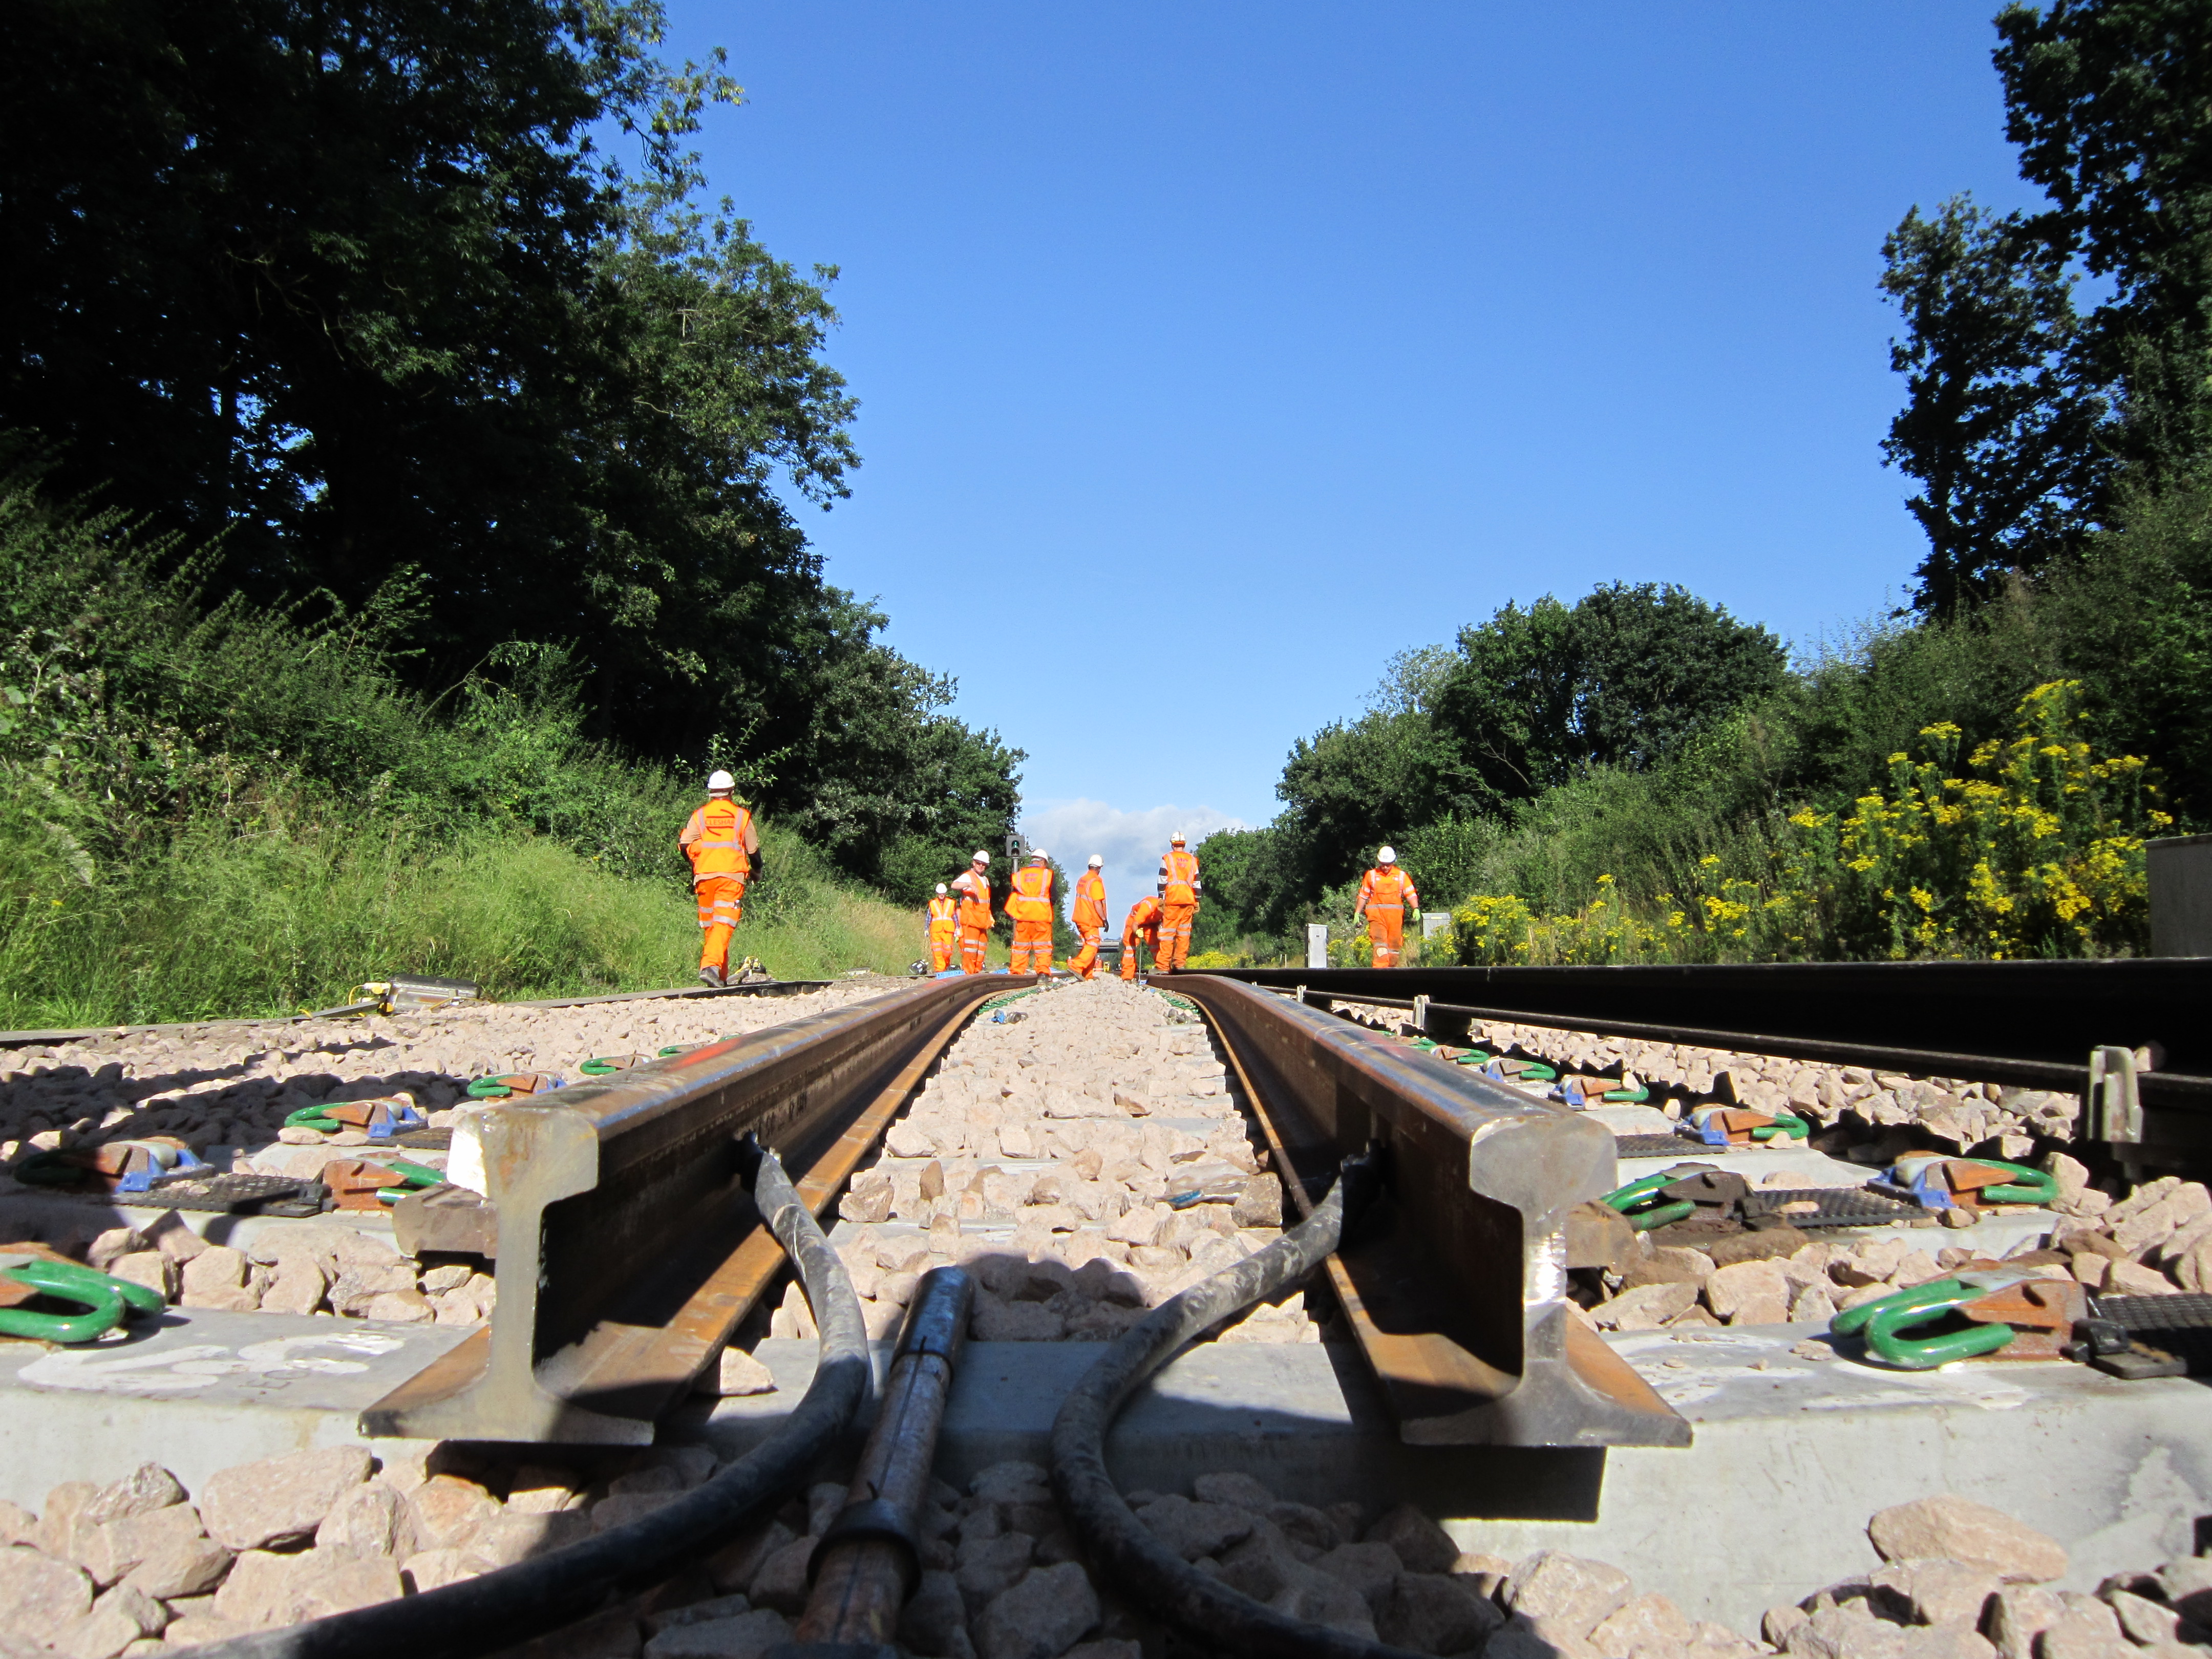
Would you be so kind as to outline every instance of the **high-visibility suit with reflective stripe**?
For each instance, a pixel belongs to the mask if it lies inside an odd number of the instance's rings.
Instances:
[[[1373,965],[1380,969],[1402,966],[1402,933],[1405,908],[1419,906],[1419,896],[1409,877],[1395,865],[1370,868],[1363,878],[1355,904],[1355,915],[1364,912],[1373,949]]]
[[[679,836],[679,844],[692,865],[694,889],[702,939],[700,967],[726,970],[732,936],[741,918],[744,893],[751,866],[746,843],[759,845],[751,814],[748,807],[730,799],[714,796],[694,811]]]
[[[986,946],[993,924],[988,874],[976,872],[971,867],[970,872],[957,878],[951,884],[962,893],[957,917],[961,965],[968,974],[982,974],[986,965]]]
[[[1188,958],[1192,924],[1201,891],[1197,858],[1183,848],[1173,848],[1164,856],[1159,867],[1158,890],[1162,908],[1155,969],[1166,973],[1182,967]]]
[[[1010,972],[1050,974],[1053,949],[1052,871],[1044,864],[1031,864],[1016,872],[1011,878],[1011,891],[1004,909],[1014,923]]]
[[[1086,981],[1094,976],[1107,918],[1107,901],[1103,878],[1097,871],[1088,871],[1077,881],[1071,922],[1081,941],[1081,947],[1070,962],[1070,969]]]
[[[949,896],[931,897],[927,906],[928,919],[927,939],[933,972],[943,972],[951,968],[957,947],[957,902]]]
[[[1133,981],[1137,977],[1139,945],[1157,954],[1159,937],[1159,921],[1163,907],[1157,898],[1147,896],[1140,898],[1133,907],[1125,921],[1119,975],[1125,981]]]

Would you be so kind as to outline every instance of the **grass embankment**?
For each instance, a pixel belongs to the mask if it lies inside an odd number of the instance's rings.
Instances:
[[[561,649],[521,645],[499,653],[435,706],[401,685],[386,659],[392,632],[377,619],[207,603],[175,549],[137,545],[127,525],[41,501],[34,474],[8,476],[0,453],[0,1024],[14,1029],[275,1014],[338,1002],[361,981],[400,972],[471,978],[498,1000],[654,988],[694,983],[699,931],[676,835],[700,796],[696,781],[592,743]],[[923,916],[842,875],[807,844],[764,823],[765,863],[733,948],[786,978],[832,977],[856,967],[901,973],[925,948]]]
[[[133,867],[129,884],[80,889],[40,916],[22,915],[0,944],[0,1024],[16,1029],[284,1014],[342,1000],[351,984],[395,972],[474,979],[495,1000],[689,986],[694,982],[699,943],[695,909],[681,881],[612,874],[549,837],[492,830],[443,848],[426,848],[391,833],[356,835],[325,827],[289,836],[185,837],[158,860]],[[815,872],[773,874],[750,896],[732,957],[756,956],[781,979],[834,978],[855,967],[900,975],[922,950],[921,916]]]

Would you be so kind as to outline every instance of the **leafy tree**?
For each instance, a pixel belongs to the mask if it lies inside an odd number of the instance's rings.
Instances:
[[[2076,545],[2101,507],[2111,465],[2097,434],[2107,411],[2105,397],[2083,383],[2067,258],[2020,214],[1994,217],[1962,196],[1945,202],[1931,220],[1913,209],[1885,243],[1882,288],[1898,306],[1907,332],[1891,346],[1892,369],[1906,377],[1908,398],[1882,446],[1886,459],[1922,486],[1907,505],[1929,539],[1915,603],[1924,613],[1948,617],[1989,596],[2008,569],[2033,570]]]
[[[1764,628],[1735,621],[1727,611],[1673,585],[1613,583],[1597,587],[1571,609],[1547,597],[1523,611],[1510,604],[1486,623],[1461,631],[1460,658],[1436,701],[1437,731],[1457,744],[1463,769],[1441,791],[1481,810],[1495,811],[1601,765],[1641,770],[1665,757],[1696,732],[1782,683],[1785,665],[1782,643]]]
[[[2108,281],[2110,295],[2090,316],[2086,344],[2102,379],[2121,386],[2115,445],[2154,483],[2195,465],[2212,441],[2212,0],[2056,0],[2045,9],[2010,3],[1995,21],[2001,42],[1993,57],[2005,88],[2008,138],[2020,147],[2021,175],[2047,191],[2055,204],[2038,228],[2051,245],[2078,255],[2088,271]]]
[[[804,817],[846,871],[878,878],[902,840],[944,853],[1013,816],[1019,755],[940,714],[951,688],[881,644],[882,617],[827,583],[785,497],[825,505],[846,492],[854,402],[824,358],[831,269],[804,276],[771,257],[730,210],[696,206],[704,179],[682,146],[708,102],[737,98],[720,59],[671,71],[657,60],[660,0],[250,0],[210,8],[168,0],[29,0],[0,10],[0,238],[16,302],[1,314],[0,427],[37,430],[53,446],[57,493],[101,499],[179,547],[210,549],[200,577],[262,606],[325,592],[345,612],[404,622],[413,684],[441,693],[498,664],[558,659],[585,734],[690,764],[726,758],[773,811]],[[612,133],[636,151],[627,169],[599,146]]]

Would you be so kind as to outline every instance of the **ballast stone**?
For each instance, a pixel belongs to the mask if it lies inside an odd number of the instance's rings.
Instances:
[[[1941,1494],[1880,1510],[1868,1522],[1869,1538],[1886,1560],[1895,1561],[1942,1558],[1983,1565],[2008,1583],[2045,1583],[2063,1577],[2068,1566],[2067,1551],[2054,1540],[1995,1508],[1953,1494]]]
[[[210,1536],[234,1551],[258,1550],[270,1544],[303,1541],[311,1536],[344,1493],[367,1481],[373,1464],[369,1452],[357,1444],[315,1449],[219,1471],[206,1482],[198,1507]]]

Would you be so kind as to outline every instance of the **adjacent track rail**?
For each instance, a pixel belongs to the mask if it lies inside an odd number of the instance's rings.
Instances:
[[[1203,977],[1406,1009],[1420,1007],[1442,1030],[1483,1018],[1897,1071],[2098,1095],[2092,1057],[2117,1051],[2130,1068],[2130,1113],[2094,1102],[2102,1139],[2129,1143],[2130,1154],[2154,1161],[2201,1161],[2212,1146],[2212,958],[2148,958],[2106,961],[1954,962],[1549,968],[1465,967],[1389,969],[1224,969],[1176,977],[1179,989]]]

